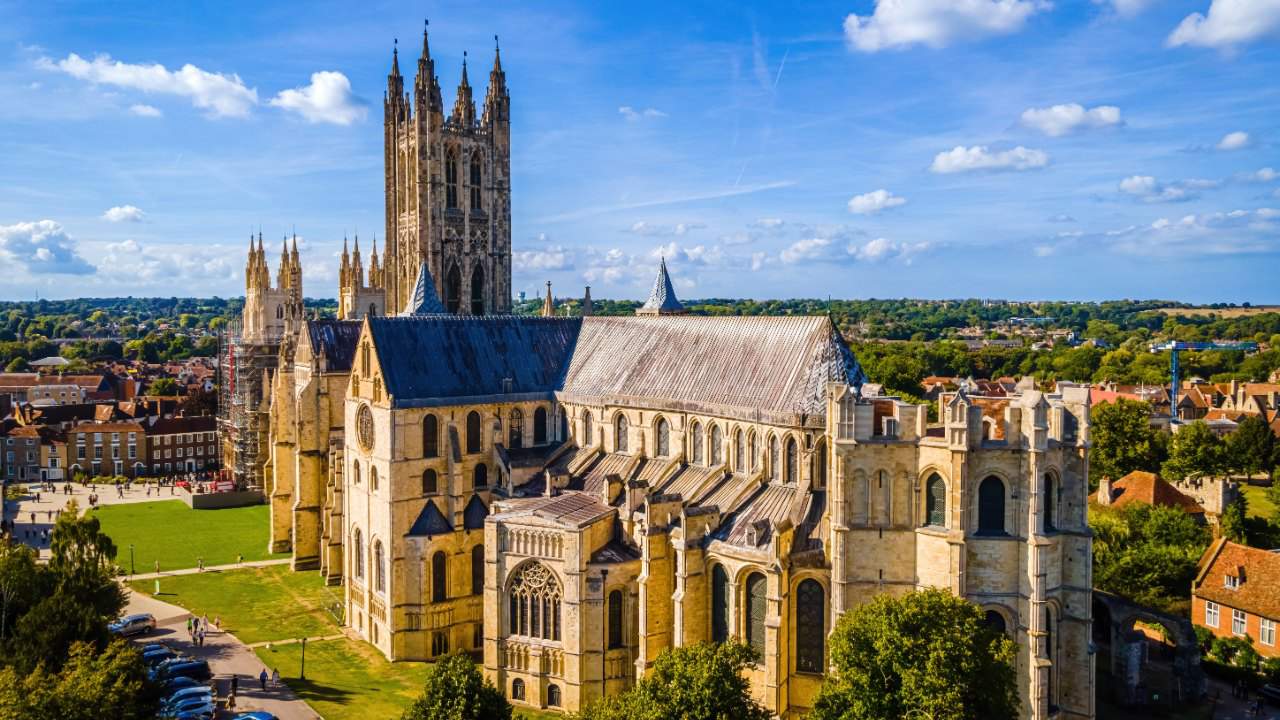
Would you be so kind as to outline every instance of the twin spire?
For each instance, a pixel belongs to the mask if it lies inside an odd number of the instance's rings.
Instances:
[[[417,74],[413,88],[413,112],[420,116],[425,112],[444,113],[439,83],[429,48],[428,23],[424,21],[422,54],[418,61]],[[482,124],[509,120],[509,98],[505,84],[505,74],[501,68],[500,53],[495,35],[495,49],[494,64],[490,74],[490,83],[486,97]],[[398,40],[393,47],[393,56],[385,102],[388,116],[396,116],[405,121],[409,119],[409,102],[404,93],[404,85],[398,62]],[[467,57],[464,51],[462,71],[455,102],[449,122],[468,128],[476,124],[476,110],[467,71]]]

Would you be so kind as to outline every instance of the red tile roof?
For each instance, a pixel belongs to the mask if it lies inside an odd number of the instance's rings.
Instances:
[[[1133,502],[1143,502],[1150,505],[1157,505],[1181,508],[1189,514],[1202,514],[1206,511],[1195,500],[1181,492],[1171,484],[1152,473],[1143,471],[1135,471],[1112,483],[1112,491],[1111,506],[1121,507]],[[1096,491],[1090,498],[1097,501]]]
[[[1241,545],[1219,538],[1206,551],[1201,559],[1197,576],[1193,582],[1192,593],[1197,597],[1275,620],[1280,620],[1280,553]],[[1241,582],[1236,589],[1227,588],[1223,577],[1228,575],[1239,577]]]

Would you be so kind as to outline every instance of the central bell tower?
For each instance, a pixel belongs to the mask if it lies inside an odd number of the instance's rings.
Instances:
[[[452,111],[446,116],[424,26],[422,50],[411,92],[406,93],[398,62],[398,46],[394,51],[384,104],[385,191],[386,245],[384,260],[385,308],[404,308],[424,262],[448,313],[462,314],[505,314],[511,311],[510,101],[495,39],[495,54],[482,114],[477,117],[464,54],[461,77]]]

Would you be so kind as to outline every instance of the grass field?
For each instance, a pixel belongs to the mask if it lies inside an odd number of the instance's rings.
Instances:
[[[1258,486],[1244,485],[1242,491],[1246,499],[1248,517],[1258,517],[1270,520],[1273,516],[1275,508],[1271,501],[1267,498],[1266,493],[1267,488]]]
[[[1267,306],[1236,307],[1228,308],[1209,308],[1205,307],[1189,308],[1160,308],[1158,311],[1171,316],[1202,317],[1213,315],[1223,318],[1234,318],[1273,312],[1280,312],[1280,306],[1271,305]]]
[[[287,564],[260,568],[251,568],[175,576],[161,579],[160,600],[183,607],[195,614],[220,619],[222,628],[246,643],[332,635],[341,631],[334,612],[340,612],[341,589],[326,587],[317,573],[291,571]],[[130,584],[135,591],[151,594],[154,589],[154,580],[142,580]]]
[[[269,508],[265,505],[215,510],[192,510],[180,500],[103,506],[92,511],[100,520],[104,532],[112,538],[118,548],[117,563],[130,572],[130,544],[134,545],[133,563],[137,573],[152,572],[158,559],[161,571],[197,567],[197,558],[202,558],[206,566],[234,563],[240,554],[246,562],[276,557],[267,552],[269,533]]]

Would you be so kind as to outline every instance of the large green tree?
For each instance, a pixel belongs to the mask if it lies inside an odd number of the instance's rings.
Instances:
[[[1195,421],[1181,426],[1173,435],[1170,445],[1169,458],[1162,466],[1161,475],[1171,482],[1189,478],[1198,478],[1217,475],[1227,472],[1229,465],[1225,442],[1202,421]]]
[[[512,709],[500,690],[487,681],[470,658],[462,654],[452,654],[428,668],[422,693],[402,715],[400,720],[510,720]]]
[[[1211,541],[1209,530],[1179,508],[1132,503],[1119,508],[1090,506],[1089,522],[1093,535],[1093,574],[1095,587],[1133,600],[1139,603],[1176,613],[1189,608],[1190,587],[1199,559]]]
[[[41,666],[25,676],[12,667],[0,669],[0,720],[26,720],[32,718],[57,718],[61,720],[98,720],[105,717],[120,720],[140,720],[155,716],[158,693],[147,679],[146,670],[137,647],[125,640],[116,640],[101,651],[91,644],[78,642],[70,646],[65,664],[59,672],[52,672]]]
[[[989,626],[980,607],[940,589],[925,589],[897,598],[882,596],[841,616],[830,638],[830,669],[810,716],[814,720],[896,720],[906,718],[961,720],[1001,720],[1017,717],[1018,707],[1014,643],[1003,633]]]
[[[700,644],[664,650],[656,659],[651,673],[625,693],[600,700],[588,706],[577,716],[579,720],[768,720],[772,714],[751,699],[744,669],[757,658],[752,648],[738,643],[727,642],[716,644]]]
[[[1136,470],[1157,471],[1163,458],[1164,446],[1158,432],[1150,424],[1151,408],[1148,403],[1120,398],[1114,403],[1102,403],[1091,409],[1090,428],[1092,447],[1090,454],[1090,481],[1094,486],[1103,476],[1116,480]]]
[[[1243,474],[1270,473],[1276,463],[1276,445],[1275,436],[1268,425],[1260,416],[1250,415],[1242,419],[1235,430],[1226,439],[1226,450],[1232,469]]]

